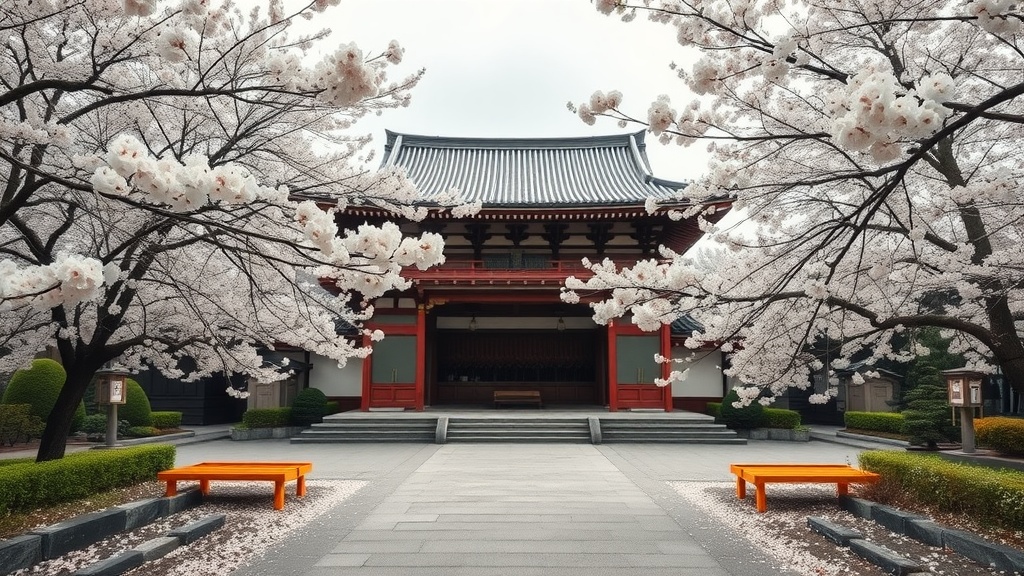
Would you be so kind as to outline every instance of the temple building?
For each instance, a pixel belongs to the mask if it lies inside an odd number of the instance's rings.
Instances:
[[[623,266],[656,256],[659,244],[683,254],[703,235],[694,219],[671,220],[667,210],[689,206],[673,197],[685,184],[654,177],[645,153],[644,133],[579,138],[507,139],[428,137],[388,131],[382,166],[404,167],[430,211],[423,221],[398,221],[403,232],[414,236],[425,230],[441,234],[445,241],[446,264],[423,271],[406,269],[412,288],[374,300],[375,315],[367,326],[387,334],[366,360],[355,359],[340,370],[333,361],[312,354],[307,385],[319,388],[345,409],[399,408],[421,410],[430,406],[492,406],[496,391],[538,392],[544,406],[606,406],[612,411],[642,408],[703,410],[707,401],[720,399],[726,390],[718,351],[690,351],[680,345],[697,325],[687,317],[654,333],[643,332],[626,320],[597,326],[586,302],[572,306],[559,300],[560,288],[567,276],[587,277],[581,259],[610,259]],[[656,352],[666,356],[698,355],[684,382],[668,387],[656,387],[654,379],[666,376],[670,366],[654,363]],[[355,206],[337,215],[341,229],[396,220],[393,214],[372,207]],[[435,201],[455,187],[467,201],[481,201],[482,209],[471,217],[456,217]],[[731,205],[728,199],[716,199],[711,221],[722,217]],[[666,204],[650,215],[644,205],[651,196]]]

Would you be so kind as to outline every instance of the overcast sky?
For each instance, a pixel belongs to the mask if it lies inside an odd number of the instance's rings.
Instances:
[[[391,39],[397,39],[406,49],[403,73],[426,67],[426,76],[414,92],[410,107],[360,121],[358,131],[373,133],[376,147],[382,151],[385,129],[424,135],[496,137],[548,137],[596,135],[639,130],[636,125],[623,129],[607,119],[589,127],[566,109],[567,101],[584,102],[594,91],[618,89],[625,94],[623,108],[643,118],[651,101],[660,94],[670,94],[678,108],[691,98],[668,64],[686,57],[671,27],[650,23],[641,16],[629,24],[597,12],[589,0],[342,0],[341,5],[328,10],[320,23],[333,29],[330,45],[354,41],[367,53],[383,50]],[[691,180],[702,172],[706,157],[702,147],[661,146],[649,133],[646,138],[654,175],[670,179]]]

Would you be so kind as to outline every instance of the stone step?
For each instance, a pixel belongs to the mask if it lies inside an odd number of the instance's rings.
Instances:
[[[644,421],[628,422],[621,421],[601,420],[602,429],[622,429],[645,428],[666,429],[664,428],[677,429],[721,430],[729,430],[725,425],[714,424],[670,422],[648,422]]]
[[[417,435],[401,436],[397,435],[385,436],[370,434],[366,435],[330,436],[300,436],[291,438],[290,443],[295,444],[340,443],[353,442],[399,442],[434,443],[434,435]]]
[[[312,425],[311,429],[321,429],[371,427],[394,427],[431,429],[436,427],[436,419],[418,419],[414,420],[408,419],[383,420],[377,419],[349,419],[343,421],[339,420],[331,421],[326,421]]]
[[[581,443],[590,443],[590,438],[589,434],[582,435],[536,435],[538,436],[522,435],[482,436],[478,435],[453,436],[449,431],[448,442],[507,442],[511,443],[522,442]]]
[[[549,428],[527,429],[474,429],[448,428],[448,438],[474,435],[481,436],[512,436],[516,435],[527,436],[547,435],[554,436],[585,436],[589,438],[589,429],[569,429]]]
[[[658,437],[618,438],[614,438],[602,437],[602,443],[662,443],[685,444],[718,445],[746,445],[748,440],[736,437],[734,438],[725,437],[711,438],[670,438]]]

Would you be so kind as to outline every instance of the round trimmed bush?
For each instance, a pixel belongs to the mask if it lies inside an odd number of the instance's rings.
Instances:
[[[152,412],[150,403],[146,394],[142,387],[134,380],[130,378],[126,380],[126,404],[118,406],[118,418],[128,421],[131,426],[152,426]]]
[[[82,431],[88,434],[106,434],[107,418],[106,414],[92,414],[85,417],[82,426]]]
[[[728,428],[733,429],[751,429],[761,427],[764,421],[764,408],[760,403],[756,401],[747,406],[740,408],[733,407],[733,403],[739,401],[739,397],[735,390],[731,390],[723,399],[721,405],[721,418]]]
[[[66,379],[66,372],[61,364],[51,359],[34,359],[31,368],[15,371],[0,401],[4,404],[27,404],[31,406],[30,414],[38,417],[45,422],[53,408]],[[71,428],[72,432],[80,430],[86,414],[84,403],[81,403],[75,413]]]
[[[151,414],[152,426],[159,429],[176,429],[181,427],[183,415],[182,412],[176,411],[153,411]]]
[[[1014,456],[1024,456],[1024,419],[1007,417],[986,417],[974,421],[976,437],[978,444],[993,449],[1002,454]]]
[[[327,399],[325,394],[317,388],[308,388],[299,392],[293,402],[291,413],[292,424],[296,426],[309,426],[314,423],[319,423],[327,412]]]

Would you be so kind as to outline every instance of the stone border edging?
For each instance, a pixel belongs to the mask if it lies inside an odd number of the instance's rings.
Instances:
[[[842,508],[859,517],[873,520],[893,531],[920,541],[931,546],[947,548],[983,565],[988,566],[1011,573],[1024,572],[1024,552],[1001,544],[991,543],[975,534],[952,528],[936,523],[930,519],[867,500],[849,496],[839,496]]]
[[[307,428],[298,426],[289,426],[287,427],[259,428],[240,428],[232,427],[230,430],[230,438],[234,441],[240,441],[270,439],[277,439],[290,438],[297,435]]]
[[[124,552],[92,564],[75,572],[75,576],[118,576],[130,570],[141,566],[146,562],[158,559],[182,545],[191,543],[223,526],[227,517],[223,514],[213,514],[187,525],[170,530],[166,535],[152,539]]]
[[[809,442],[811,439],[810,430],[799,430],[776,428],[756,428],[752,429],[736,429],[734,431],[738,437],[753,440],[769,440],[778,441]]]
[[[837,438],[845,438],[890,445],[897,446],[905,448],[910,446],[909,442],[906,441],[882,437],[851,433],[837,430],[835,434]]]
[[[149,498],[81,515],[52,525],[34,529],[24,534],[0,542],[0,573],[4,574],[33,566],[41,561],[56,558],[74,550],[88,546],[115,534],[149,524],[155,520],[198,505],[202,500],[202,495],[198,488],[189,488],[172,497]]]
[[[807,523],[809,528],[842,547],[849,547],[853,553],[883,569],[888,574],[894,574],[898,576],[906,576],[927,571],[923,566],[908,558],[901,556],[896,552],[867,540],[860,532],[832,522],[824,518],[816,517],[807,517]]]

